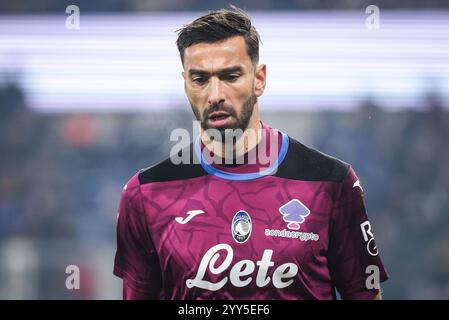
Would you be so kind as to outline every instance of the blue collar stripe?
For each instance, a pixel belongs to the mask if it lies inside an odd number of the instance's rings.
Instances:
[[[228,180],[237,180],[235,181],[252,180],[257,179],[275,173],[277,169],[284,159],[287,153],[289,145],[289,139],[287,134],[280,132],[282,137],[281,142],[281,147],[277,159],[273,165],[259,172],[249,173],[234,173],[228,172],[218,169],[214,167],[205,160],[201,151],[201,144],[200,137],[198,137],[194,145],[194,149],[197,157],[200,161],[201,165],[206,172],[220,178]]]

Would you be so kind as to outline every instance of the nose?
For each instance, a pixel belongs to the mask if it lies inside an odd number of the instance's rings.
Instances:
[[[225,99],[223,90],[222,85],[220,79],[216,78],[217,77],[213,77],[210,79],[209,88],[208,103],[209,105],[213,105],[226,102],[225,101]]]

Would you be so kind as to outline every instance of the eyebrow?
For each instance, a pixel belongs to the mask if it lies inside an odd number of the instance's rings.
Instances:
[[[244,69],[240,66],[234,66],[230,67],[221,69],[214,73],[211,73],[204,70],[198,69],[189,69],[188,74],[189,72],[189,76],[196,75],[198,75],[211,76],[215,74],[220,75],[235,72],[242,72],[243,70]]]

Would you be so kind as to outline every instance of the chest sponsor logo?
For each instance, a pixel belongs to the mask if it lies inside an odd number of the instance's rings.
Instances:
[[[273,272],[272,277],[268,276],[269,269],[276,265],[271,259],[274,251],[270,249],[265,249],[260,260],[255,262],[251,260],[244,260],[238,261],[231,267],[234,252],[231,246],[227,244],[217,244],[209,249],[204,255],[201,261],[194,279],[186,279],[186,286],[189,288],[197,287],[205,290],[216,291],[222,288],[229,282],[235,287],[245,287],[249,285],[253,282],[255,275],[255,283],[257,287],[265,287],[271,283],[278,289],[286,288],[292,284],[298,272],[298,266],[294,263],[285,263],[278,266]],[[215,281],[211,281],[210,275],[219,275]],[[224,260],[220,255],[220,251],[225,251]],[[217,261],[222,261],[218,266]],[[209,272],[209,276],[205,275]],[[255,273],[257,267],[257,272]]]

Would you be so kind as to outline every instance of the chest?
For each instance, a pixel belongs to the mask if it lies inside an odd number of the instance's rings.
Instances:
[[[241,260],[259,261],[267,250],[272,250],[272,260],[278,264],[293,262],[299,263],[309,255],[321,255],[327,248],[329,221],[332,209],[332,200],[324,184],[317,182],[293,181],[269,177],[252,181],[228,181],[211,178],[197,178],[182,184],[154,186],[145,202],[151,236],[162,261],[168,261],[182,270],[200,262],[211,248],[221,245],[225,245],[232,250],[232,263]],[[223,259],[230,255],[229,251],[224,250],[221,255]]]

